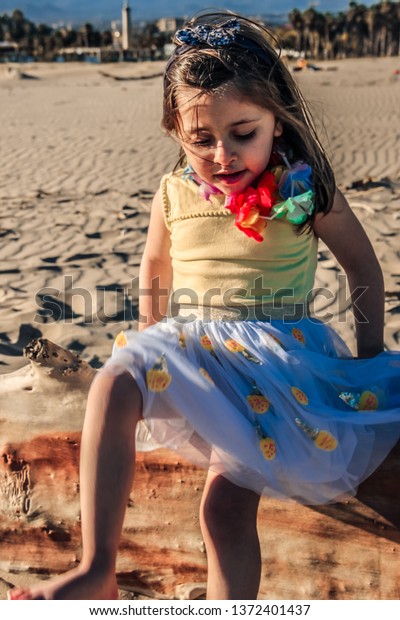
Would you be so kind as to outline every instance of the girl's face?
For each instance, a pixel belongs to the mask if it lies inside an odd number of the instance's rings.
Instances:
[[[270,158],[274,138],[282,135],[282,125],[269,110],[261,107],[242,97],[231,84],[220,93],[210,94],[201,94],[201,90],[191,87],[182,88],[177,98],[179,117],[179,141],[187,157],[189,163],[197,174],[207,183],[216,187],[226,196],[242,192],[256,181],[265,170]]]

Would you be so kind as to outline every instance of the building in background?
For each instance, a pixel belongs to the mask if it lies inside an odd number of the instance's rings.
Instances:
[[[19,47],[17,43],[9,41],[0,41],[0,62],[17,62],[19,59]]]
[[[121,43],[121,36],[122,28],[121,21],[119,20],[113,20],[110,25],[110,28],[112,37],[112,41],[113,47],[117,49],[121,49],[122,44]]]
[[[166,17],[162,17],[155,23],[159,31],[166,34],[171,34],[175,33],[178,29],[182,27],[185,21],[185,18]]]
[[[132,45],[131,37],[132,33],[131,20],[131,11],[128,0],[125,0],[122,11],[122,49],[125,51],[131,49]]]

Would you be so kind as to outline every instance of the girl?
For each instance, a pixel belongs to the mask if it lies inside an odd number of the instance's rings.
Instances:
[[[209,469],[201,507],[201,523],[209,565],[208,599],[256,599],[260,580],[260,549],[255,525],[260,494],[311,504],[333,501],[344,493],[355,493],[358,484],[377,467],[397,441],[400,433],[399,395],[394,393],[400,355],[383,351],[383,282],[380,267],[365,233],[335,185],[332,169],[313,129],[307,108],[290,74],[271,45],[267,29],[247,19],[218,12],[194,18],[175,35],[176,48],[165,70],[163,127],[182,145],[181,167],[163,178],[153,204],[147,243],[140,269],[140,331],[118,335],[112,358],[99,373],[90,390],[82,438],[81,471],[83,556],[79,568],[34,590],[13,590],[10,598],[116,599],[115,565],[118,542],[134,471],[135,429],[139,420],[138,447],[165,445]],[[358,359],[353,359],[345,344],[329,326],[308,315],[317,260],[317,238],[325,241],[345,270],[354,294]]]

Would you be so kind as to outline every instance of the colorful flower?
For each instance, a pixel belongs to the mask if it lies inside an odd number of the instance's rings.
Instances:
[[[235,224],[237,228],[258,242],[263,242],[262,233],[266,227],[269,220],[285,217],[288,221],[296,225],[304,222],[314,209],[314,194],[311,166],[301,161],[295,162],[292,166],[283,153],[279,153],[279,158],[285,162],[285,166],[277,166],[267,171],[262,175],[257,187],[250,186],[243,192],[226,197],[225,205],[235,216]],[[198,186],[198,192],[205,200],[210,201],[210,196],[216,194],[223,194],[218,188],[203,181],[189,165],[181,176],[193,180]]]
[[[194,181],[198,186],[198,194],[207,201],[211,202],[210,197],[212,195],[219,194],[223,193],[216,187],[212,185],[207,183],[197,175],[191,166],[187,166],[182,174],[182,178],[184,179],[188,178]]]
[[[274,174],[270,171],[266,171],[261,178],[257,188],[250,186],[243,193],[231,195],[227,197],[225,205],[232,213],[236,215],[235,224],[238,228],[248,236],[253,238],[259,242],[264,241],[260,233],[266,228],[267,224],[266,217],[270,215],[272,207],[276,199],[277,186]]]
[[[285,200],[294,196],[298,196],[307,192],[313,189],[312,170],[310,166],[301,161],[298,161],[283,171],[280,177],[279,184],[279,193]]]
[[[297,196],[289,197],[285,202],[275,205],[272,210],[276,219],[285,216],[287,220],[294,224],[302,224],[312,212],[314,208],[313,198],[314,194],[311,190]]]

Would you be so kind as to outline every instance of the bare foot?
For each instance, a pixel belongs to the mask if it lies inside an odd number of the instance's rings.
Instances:
[[[85,571],[79,567],[61,576],[28,589],[16,588],[8,592],[8,600],[118,600],[118,589],[115,574],[110,574],[104,575],[94,570]]]

